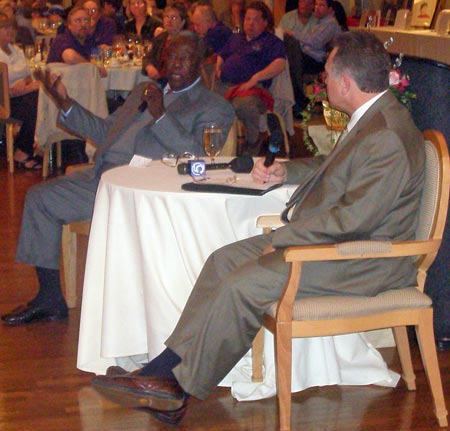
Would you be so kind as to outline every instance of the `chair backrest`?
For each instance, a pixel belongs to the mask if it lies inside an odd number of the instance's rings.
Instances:
[[[430,240],[428,239],[442,240],[448,209],[450,180],[448,148],[444,136],[439,132],[435,130],[426,130],[424,133],[426,158],[425,167],[425,179],[419,211],[419,220],[416,232],[416,240]],[[418,260],[418,265],[421,271],[425,272],[434,260],[435,254],[431,256],[426,256]]]
[[[0,119],[6,119],[10,117],[10,107],[9,90],[8,67],[6,63],[0,61]]]

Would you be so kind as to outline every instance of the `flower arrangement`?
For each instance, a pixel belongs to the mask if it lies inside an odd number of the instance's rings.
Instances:
[[[308,125],[318,102],[322,102],[324,116],[329,130],[336,131],[343,130],[349,119],[348,115],[329,106],[327,96],[326,86],[324,81],[322,73],[313,87],[313,93],[308,96],[309,100],[308,104],[302,113],[302,120],[301,124],[303,132],[303,137],[304,145],[313,156],[318,155],[318,150],[312,141],[308,133]],[[390,89],[398,100],[409,110],[411,110],[411,104],[412,100],[416,99],[416,94],[410,90],[410,80],[408,74],[401,74],[400,67],[402,63],[403,54],[400,54],[395,60],[389,75],[389,83]],[[335,134],[331,133],[330,136],[332,146],[335,142]]]

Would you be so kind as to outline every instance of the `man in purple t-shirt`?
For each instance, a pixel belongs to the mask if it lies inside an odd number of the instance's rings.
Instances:
[[[244,22],[244,32],[232,35],[224,47],[218,51],[218,57],[216,69],[216,76],[221,79],[216,85],[216,91],[224,95],[239,84],[239,92],[231,101],[237,116],[245,126],[247,138],[247,145],[246,152],[255,156],[259,151],[259,121],[260,115],[266,113],[267,107],[264,101],[258,95],[259,90],[268,88],[271,83],[271,79],[284,71],[286,54],[283,42],[271,33],[274,23],[273,16],[268,7],[261,1],[254,1],[247,7]]]
[[[82,7],[76,6],[68,14],[66,28],[56,37],[51,45],[47,60],[47,63],[61,62],[69,64],[87,63],[90,59],[91,50],[94,46],[92,41],[89,37],[89,25],[90,19],[88,13]]]

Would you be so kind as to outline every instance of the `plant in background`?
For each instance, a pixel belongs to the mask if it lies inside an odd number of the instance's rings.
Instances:
[[[315,110],[318,102],[322,103],[328,101],[326,87],[322,73],[313,87],[313,93],[308,96],[309,100],[308,104],[302,113],[302,120],[301,124],[302,128],[304,145],[310,152],[314,156],[319,154],[318,150],[308,133],[308,125]],[[410,89],[410,80],[408,74],[402,74],[400,68],[403,57],[402,52],[395,60],[392,69],[389,74],[389,88],[398,100],[409,110],[411,110],[413,100],[417,98],[416,94]],[[328,127],[332,130],[342,130],[348,120],[348,116],[340,111],[331,108],[325,103],[323,108]],[[335,141],[334,135],[330,133],[331,144],[334,145]],[[386,49],[393,41],[392,38],[384,44]]]
[[[416,94],[409,89],[410,85],[410,80],[408,74],[401,74],[400,67],[402,63],[403,54],[399,54],[399,56],[395,59],[393,67],[389,75],[389,83],[390,89],[399,101],[409,110],[411,110],[411,104],[412,100],[416,99]]]

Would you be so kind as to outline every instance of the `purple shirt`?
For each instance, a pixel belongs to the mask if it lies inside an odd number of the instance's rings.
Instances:
[[[96,46],[104,44],[105,45],[112,45],[113,38],[116,34],[117,30],[115,21],[110,18],[105,16],[101,16],[97,23],[96,28],[92,36],[89,37],[93,39],[93,45]]]
[[[268,31],[264,31],[261,35],[247,42],[245,34],[241,33],[232,35],[223,49],[219,50],[218,55],[223,58],[224,62],[222,66],[221,77],[221,82],[236,84],[246,82],[256,73],[262,70],[278,58],[285,59],[286,55],[283,41]],[[270,86],[272,80],[268,80],[260,82],[266,88]]]
[[[218,22],[215,27],[209,29],[206,34],[204,38],[205,43],[216,53],[223,48],[226,43],[232,35],[232,31],[226,26],[222,23]]]
[[[91,39],[87,39],[83,45],[75,38],[68,28],[65,28],[62,33],[58,34],[51,44],[49,53],[47,59],[47,63],[64,62],[62,55],[65,50],[70,49],[74,50],[88,61],[90,60],[91,51],[94,46]]]

